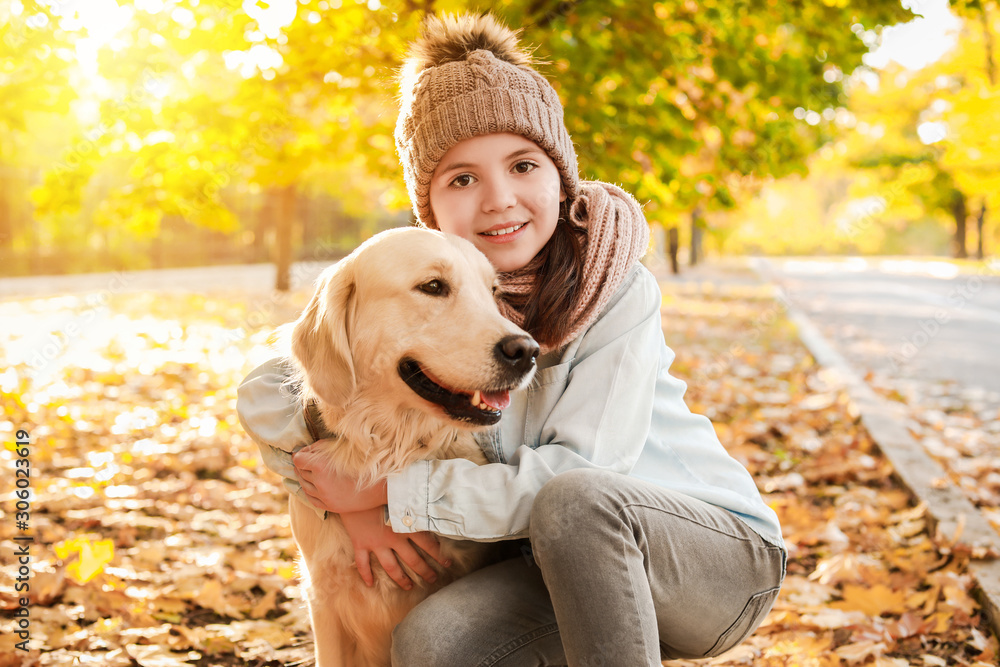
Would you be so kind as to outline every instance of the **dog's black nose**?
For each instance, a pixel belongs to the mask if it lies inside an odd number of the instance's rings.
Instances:
[[[539,346],[535,340],[529,336],[521,335],[511,335],[500,340],[495,347],[494,353],[496,358],[503,364],[514,368],[520,373],[526,373],[532,368],[539,353]]]

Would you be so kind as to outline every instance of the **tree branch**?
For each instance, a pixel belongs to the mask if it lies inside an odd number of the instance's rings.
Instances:
[[[577,5],[581,4],[583,0],[561,0],[552,8],[547,11],[535,22],[535,26],[541,28],[547,28],[556,20],[570,13]],[[529,13],[533,14],[543,11],[544,1],[533,2],[529,9]]]

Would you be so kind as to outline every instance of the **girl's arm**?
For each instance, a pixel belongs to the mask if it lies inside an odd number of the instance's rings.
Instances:
[[[238,388],[237,412],[244,428],[258,446],[266,466],[283,477],[283,482],[288,491],[325,518],[326,509],[313,502],[303,485],[316,490],[308,480],[310,474],[308,450],[299,454],[298,460],[306,462],[305,478],[293,462],[293,455],[314,442],[318,436],[308,426],[299,400],[285,387],[290,370],[280,358],[266,362],[252,371]],[[412,582],[400,566],[400,560],[428,582],[433,582],[437,576],[426,561],[413,547],[410,540],[437,561],[442,561],[439,544],[434,536],[426,533],[398,535],[384,525],[382,506],[340,515],[354,546],[356,563],[362,578],[369,586],[373,585],[369,554],[374,553],[389,576],[404,589],[412,588]]]
[[[270,469],[280,475],[287,490],[307,505],[314,508],[319,515],[325,516],[325,511],[312,504],[303,489],[292,461],[292,454],[315,441],[306,423],[300,401],[285,386],[291,370],[280,357],[266,362],[252,371],[238,388],[237,412],[242,426],[258,446],[264,463]]]

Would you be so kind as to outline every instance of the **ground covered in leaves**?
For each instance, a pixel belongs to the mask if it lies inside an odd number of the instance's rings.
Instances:
[[[666,289],[663,319],[667,341],[679,354],[673,371],[689,382],[687,400],[692,409],[708,415],[732,454],[746,464],[780,517],[790,556],[787,580],[772,613],[759,631],[740,647],[709,664],[732,665],[996,665],[998,648],[971,593],[966,557],[946,544],[935,544],[927,529],[924,510],[893,480],[891,468],[848,409],[848,399],[809,357],[765,285],[728,289],[683,285]]]
[[[923,445],[926,451],[942,465],[951,483],[960,488],[969,500],[980,509],[995,529],[1000,533],[1000,393],[958,387],[953,382],[904,380],[889,377],[882,373],[871,373],[869,383],[884,397],[901,403],[907,408],[908,418],[907,428]]]
[[[282,487],[277,477],[262,467],[256,449],[240,428],[235,413],[236,386],[250,368],[270,355],[265,341],[276,323],[291,320],[307,295],[134,293],[42,298],[0,303],[0,318],[22,326],[3,327],[0,349],[7,366],[0,374],[2,457],[0,609],[0,667],[39,665],[175,666],[286,665],[308,660],[311,650]],[[724,665],[995,665],[997,650],[972,596],[964,556],[932,541],[926,530],[923,512],[891,478],[891,470],[845,407],[846,398],[828,385],[769,296],[755,288],[722,294],[666,289],[662,319],[668,343],[678,352],[675,373],[689,382],[688,404],[711,418],[729,451],[750,469],[782,521],[791,556],[785,587],[765,625],[741,647],[710,663]],[[30,652],[18,651],[13,615],[21,606],[13,555],[30,535]],[[31,506],[28,526],[15,524],[16,430],[30,432]]]
[[[834,342],[856,368],[868,368],[865,380],[880,396],[903,406],[907,415],[905,426],[914,437],[943,468],[942,483],[954,484],[980,511],[1000,534],[1000,392],[965,386],[953,381],[928,379],[926,374],[915,369],[912,360],[921,351],[909,342],[894,350],[872,339],[869,333],[851,323],[827,323],[822,328],[825,336]]]

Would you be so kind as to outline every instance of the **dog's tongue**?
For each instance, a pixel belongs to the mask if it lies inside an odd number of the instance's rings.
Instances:
[[[496,409],[502,410],[507,408],[511,404],[510,396],[508,391],[503,391],[499,392],[481,392],[481,400],[488,405]]]

